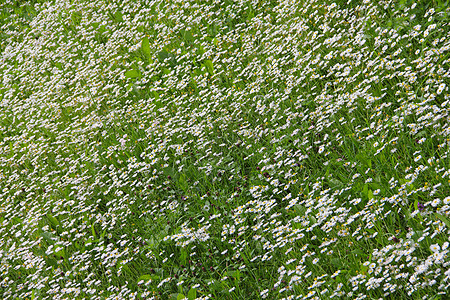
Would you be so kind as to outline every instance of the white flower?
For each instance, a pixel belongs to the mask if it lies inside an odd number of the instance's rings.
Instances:
[[[324,150],[324,145],[321,145],[319,148],[318,154],[319,152],[319,154],[323,152]]]
[[[434,253],[436,253],[440,251],[440,247],[439,244],[434,244],[430,245],[430,250]]]
[[[264,289],[266,290],[261,291],[260,295],[262,299],[263,298],[266,298],[268,295],[269,290],[268,289]]]
[[[438,88],[437,93],[438,95],[442,93],[442,92],[445,88],[446,84],[444,83],[442,83]]]
[[[433,207],[437,207],[441,202],[442,201],[438,198],[434,199],[431,203],[431,204]]]
[[[443,203],[447,205],[448,204],[450,203],[450,196],[447,197],[443,199]]]

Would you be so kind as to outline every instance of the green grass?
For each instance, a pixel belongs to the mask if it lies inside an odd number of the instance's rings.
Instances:
[[[446,299],[449,282],[449,130],[449,1],[230,1],[158,1],[68,1],[11,1],[0,4],[0,288],[0,299],[315,299]]]

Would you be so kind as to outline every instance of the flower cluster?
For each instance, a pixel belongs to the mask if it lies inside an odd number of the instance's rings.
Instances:
[[[65,0],[15,6],[5,1],[10,18],[22,24],[20,31],[2,23],[0,65],[0,299],[163,299],[181,294],[189,299],[230,298],[302,299],[420,297],[447,295],[450,281],[449,234],[450,227],[449,112],[449,9],[444,5],[385,0],[343,1],[242,0],[238,1],[152,0]]]

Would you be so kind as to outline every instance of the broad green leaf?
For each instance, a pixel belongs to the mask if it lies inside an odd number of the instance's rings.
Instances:
[[[60,247],[55,247],[54,255],[56,255],[56,256],[65,258],[65,252],[64,248]]]
[[[184,39],[188,41],[192,41],[193,40],[193,36],[191,32],[189,31],[185,31],[184,38]]]
[[[368,184],[365,184],[363,188],[362,195],[362,196],[367,197],[368,197]]]
[[[138,280],[138,282],[142,280],[147,281],[148,281],[152,279],[152,276],[148,274],[144,274],[146,275],[142,275],[138,278],[137,282]]]
[[[215,74],[214,73],[214,69],[213,64],[211,60],[206,60],[204,63],[205,67],[206,65],[207,70],[210,74],[211,75]]]
[[[329,181],[333,188],[339,188],[343,187],[343,183],[339,180],[334,178],[330,178]]]
[[[49,232],[43,231],[45,232],[41,232],[40,235],[42,237],[46,240],[46,242],[50,244],[54,244],[57,240],[57,237],[51,233]]]
[[[51,224],[52,225],[56,228],[58,225],[59,227],[59,223],[58,221],[55,217],[50,214],[47,214],[47,217],[49,221]]]
[[[373,192],[370,188],[368,191],[368,195],[367,193],[368,197],[368,199],[371,200],[374,198]]]
[[[142,50],[147,56],[149,59],[151,56],[151,52],[149,40],[147,37],[144,37],[143,41],[142,39],[141,48]]]
[[[356,250],[351,251],[352,254],[361,256],[365,256],[364,252],[360,249],[354,249]]]
[[[97,238],[96,232],[95,231],[93,223],[91,226],[91,231],[94,238]]]
[[[261,252],[263,250],[263,246],[261,242],[257,242],[255,247],[258,252]]]
[[[299,204],[297,204],[293,206],[294,211],[299,215],[302,216],[304,215],[307,209],[303,206]]]
[[[189,291],[187,296],[189,300],[193,300],[197,298],[197,290],[193,288],[192,287]]]
[[[187,182],[185,178],[186,178],[185,174],[181,174],[178,180],[180,188],[184,191],[186,192],[188,188],[188,186]]]
[[[158,246],[159,242],[160,241],[156,240],[155,239],[152,235],[147,241],[147,246],[144,248],[154,249]]]
[[[123,16],[121,12],[117,11],[116,12],[114,16],[115,18],[116,23],[117,22],[122,22],[123,20]]]
[[[338,258],[333,258],[332,257],[331,262],[336,268],[342,268],[343,266],[343,265],[340,259]]]
[[[181,249],[180,262],[185,265],[186,263],[187,265],[187,260],[188,256],[187,252],[183,249]]]
[[[170,177],[174,176],[174,168],[173,168],[169,166],[167,167],[162,170],[165,176],[172,176]]]
[[[179,293],[177,296],[177,300],[187,299],[185,298],[187,297],[183,294]]]
[[[138,72],[135,70],[128,70],[130,71],[126,71],[124,75],[128,78],[135,78],[140,76]]]
[[[22,223],[22,219],[18,217],[13,217],[12,220],[14,223],[15,224],[17,224]]]
[[[170,53],[165,50],[163,50],[158,53],[158,57],[161,63],[162,62],[165,60],[165,59],[170,57]]]
[[[198,48],[197,53],[199,56],[203,55],[205,51],[203,47],[200,45],[198,45]]]

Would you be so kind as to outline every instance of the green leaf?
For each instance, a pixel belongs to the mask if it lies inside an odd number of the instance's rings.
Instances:
[[[193,300],[197,298],[197,290],[193,288],[192,287],[189,291],[187,296],[189,300]]]
[[[363,188],[362,195],[362,196],[367,197],[368,197],[368,184],[365,184]]]
[[[343,183],[339,180],[334,178],[330,178],[329,181],[333,188],[341,188],[343,187]]]
[[[230,273],[230,275],[236,279],[238,281],[240,280],[241,276],[241,274],[239,270],[237,270]]]
[[[169,166],[167,167],[162,170],[165,176],[172,176],[170,177],[174,176],[174,168],[173,168]]]
[[[263,250],[263,246],[261,242],[257,242],[255,246],[255,249],[259,252],[261,252]]]
[[[183,173],[182,173],[179,178],[178,181],[180,188],[185,192],[186,192],[188,188],[188,184],[185,178],[186,178],[185,174]]]
[[[97,238],[94,227],[93,223],[91,226],[91,231],[94,238]]]
[[[161,62],[162,62],[167,58],[171,57],[171,54],[165,50],[163,50],[158,53],[158,57],[160,61]]]
[[[356,249],[350,252],[355,255],[359,255],[363,257],[364,256],[365,256],[364,252],[360,249]]]
[[[307,209],[303,206],[299,204],[294,205],[293,207],[295,211],[299,216],[303,216],[305,213]]]
[[[192,41],[193,40],[193,36],[191,32],[189,31],[185,31],[184,35],[184,39],[188,41]]]
[[[177,300],[187,299],[185,298],[187,297],[183,294],[179,293],[177,296]]]
[[[185,265],[186,263],[187,265],[187,260],[188,256],[187,251],[186,251],[183,249],[181,249],[180,262]]]
[[[22,223],[22,219],[18,217],[13,217],[12,220],[14,224],[17,224]]]
[[[65,252],[64,248],[56,246],[55,248],[54,255],[56,255],[56,256],[65,258]]]
[[[149,40],[147,37],[144,37],[143,41],[142,39],[141,47],[142,51],[146,54],[149,59],[150,59],[151,55],[151,52]]]
[[[49,232],[43,231],[45,232],[41,232],[40,235],[42,237],[46,240],[46,242],[50,244],[54,244],[57,240],[57,237],[51,233]]]
[[[123,20],[123,16],[121,12],[117,11],[116,12],[114,15],[116,23],[117,22],[122,22]]]
[[[128,78],[135,78],[140,76],[140,74],[135,70],[128,70],[130,71],[126,71],[124,75]]]
[[[213,64],[211,60],[206,60],[204,63],[205,67],[206,65],[207,70],[210,74],[211,75],[215,74],[214,73],[214,69]]]
[[[142,280],[147,281],[148,281],[152,279],[152,276],[148,274],[144,274],[146,275],[142,275],[138,278],[137,282],[138,280],[138,282]]]
[[[152,236],[147,240],[147,246],[145,248],[151,249],[155,249],[159,244],[159,241],[157,240]]]
[[[198,49],[196,54],[200,56],[204,54],[205,52],[204,48],[200,45],[198,45]]]
[[[374,198],[373,192],[370,188],[368,191],[368,199],[371,200]]]
[[[443,215],[442,214],[434,213],[434,216],[441,220],[447,227],[448,228],[450,229],[450,220]]]
[[[332,257],[331,262],[336,268],[342,268],[343,266],[343,265],[340,259],[338,258],[333,258]]]
[[[55,227],[55,228],[60,225],[58,221],[55,217],[50,214],[47,214],[47,217],[52,226]]]

